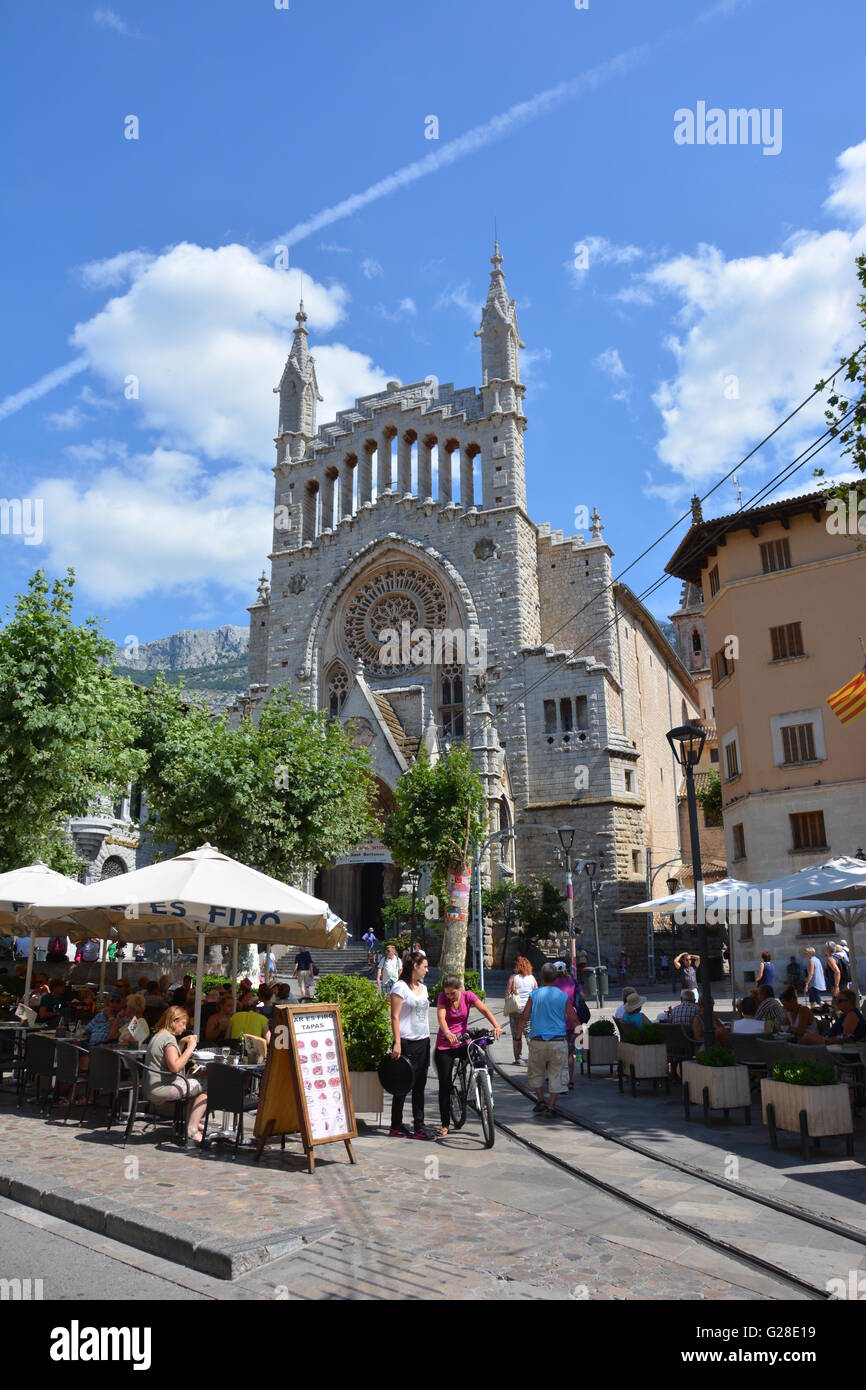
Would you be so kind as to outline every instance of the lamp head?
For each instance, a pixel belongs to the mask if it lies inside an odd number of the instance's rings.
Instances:
[[[584,865],[584,870],[591,881],[596,873],[597,866],[596,861],[591,860],[587,860]]]
[[[706,734],[704,730],[696,725],[687,724],[673,729],[668,732],[666,737],[678,762],[684,769],[693,768],[698,764],[706,741]]]
[[[680,887],[679,880],[676,876],[670,876],[666,879],[668,890],[670,895],[673,895],[678,892]]]
[[[558,834],[563,850],[570,851],[573,844],[575,833],[575,828],[571,826],[566,825],[557,827]]]

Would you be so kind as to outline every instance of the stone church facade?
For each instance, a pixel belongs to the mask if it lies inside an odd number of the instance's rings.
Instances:
[[[625,585],[612,581],[612,552],[596,509],[581,534],[569,536],[533,522],[527,512],[524,396],[516,306],[508,294],[497,243],[480,327],[481,383],[459,389],[431,378],[360,398],[332,422],[317,426],[318,385],[302,304],[279,387],[273,551],[250,614],[249,696],[240,706],[253,711],[279,686],[343,721],[354,721],[355,735],[369,747],[383,808],[422,743],[434,757],[449,740],[467,740],[484,786],[490,832],[513,828],[514,840],[492,846],[482,868],[491,883],[505,870],[536,886],[544,873],[565,888],[556,827],[574,826],[573,856],[595,859],[605,886],[598,907],[603,952],[613,961],[624,946],[638,971],[646,956],[646,918],[617,918],[615,909],[646,896],[648,857],[653,866],[679,858],[678,772],[665,738],[667,729],[700,712],[694,681],[648,612]],[[399,890],[399,876],[382,845],[370,844],[333,866],[322,866],[315,885],[350,924],[356,939],[375,917],[382,897]],[[592,960],[589,882],[584,874],[575,880],[575,914]]]

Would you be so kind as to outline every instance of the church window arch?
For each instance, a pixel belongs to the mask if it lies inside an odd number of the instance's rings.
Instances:
[[[333,718],[338,716],[348,695],[349,685],[348,673],[342,663],[336,661],[329,669],[327,676],[327,700],[329,716]]]
[[[696,627],[692,632],[692,648],[694,655],[699,656],[702,654],[702,642],[699,630]]]
[[[464,738],[464,675],[462,666],[453,664],[441,667],[440,684],[440,713],[444,738],[459,739]]]

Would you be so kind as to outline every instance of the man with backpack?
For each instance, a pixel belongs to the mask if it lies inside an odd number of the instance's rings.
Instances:
[[[847,987],[850,976],[850,971],[847,957],[836,943],[829,941],[824,945],[830,970],[832,976],[834,964],[837,972],[833,989],[833,995],[837,998],[839,989]]]

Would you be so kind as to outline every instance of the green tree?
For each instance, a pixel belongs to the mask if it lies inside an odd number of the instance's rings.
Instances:
[[[75,578],[72,569],[49,585],[44,571],[37,570],[0,631],[0,869],[7,870],[40,859],[59,871],[77,875],[83,866],[64,827],[67,818],[85,815],[98,794],[116,795],[136,775],[142,761],[134,748],[139,697],[131,682],[114,677],[104,664],[115,650],[94,617],[76,625],[72,619]]]
[[[711,769],[707,776],[706,784],[696,790],[696,796],[703,808],[706,826],[723,826],[722,786],[719,774],[715,769]]]
[[[442,975],[452,973],[463,979],[466,953],[470,870],[469,860],[470,846],[481,842],[486,824],[483,787],[473,765],[471,752],[465,744],[455,744],[433,763],[424,748],[394,789],[395,809],[386,819],[384,838],[397,865],[403,869],[430,862],[434,868],[433,891],[446,897],[441,965]]]
[[[374,814],[375,786],[367,750],[353,745],[343,724],[292,700],[288,691],[279,689],[263,706],[258,722],[245,717],[236,728],[229,727],[227,714],[214,719],[207,708],[196,704],[184,706],[182,690],[159,679],[142,703],[141,745],[148,758],[142,781],[161,841],[175,842],[179,853],[208,841],[226,853],[284,881],[297,879],[308,865],[328,864],[378,830]]]
[[[537,942],[565,933],[568,926],[565,896],[560,892],[548,877],[543,876],[540,894],[534,905],[524,930],[527,940]]]
[[[866,474],[866,351],[859,349],[848,362],[842,380],[853,384],[853,390],[833,387],[827,401],[825,417],[833,435],[837,437],[842,445],[842,455],[849,457],[854,468],[861,474]],[[860,323],[866,334],[866,253],[856,257],[857,274],[862,290],[858,305],[861,315]],[[866,495],[866,481],[854,484],[846,483],[828,489],[828,497],[837,497],[847,502],[849,489],[853,487],[859,498]],[[824,470],[818,467],[813,474],[817,477],[824,477]],[[844,419],[850,408],[853,412],[848,420]],[[818,383],[817,389],[824,389],[824,381]]]
[[[517,938],[519,948],[527,938],[527,930],[534,918],[536,910],[536,899],[530,887],[522,882],[503,880],[496,887],[482,890],[482,913],[504,928],[500,965],[505,968],[507,961],[509,941],[513,932]]]

